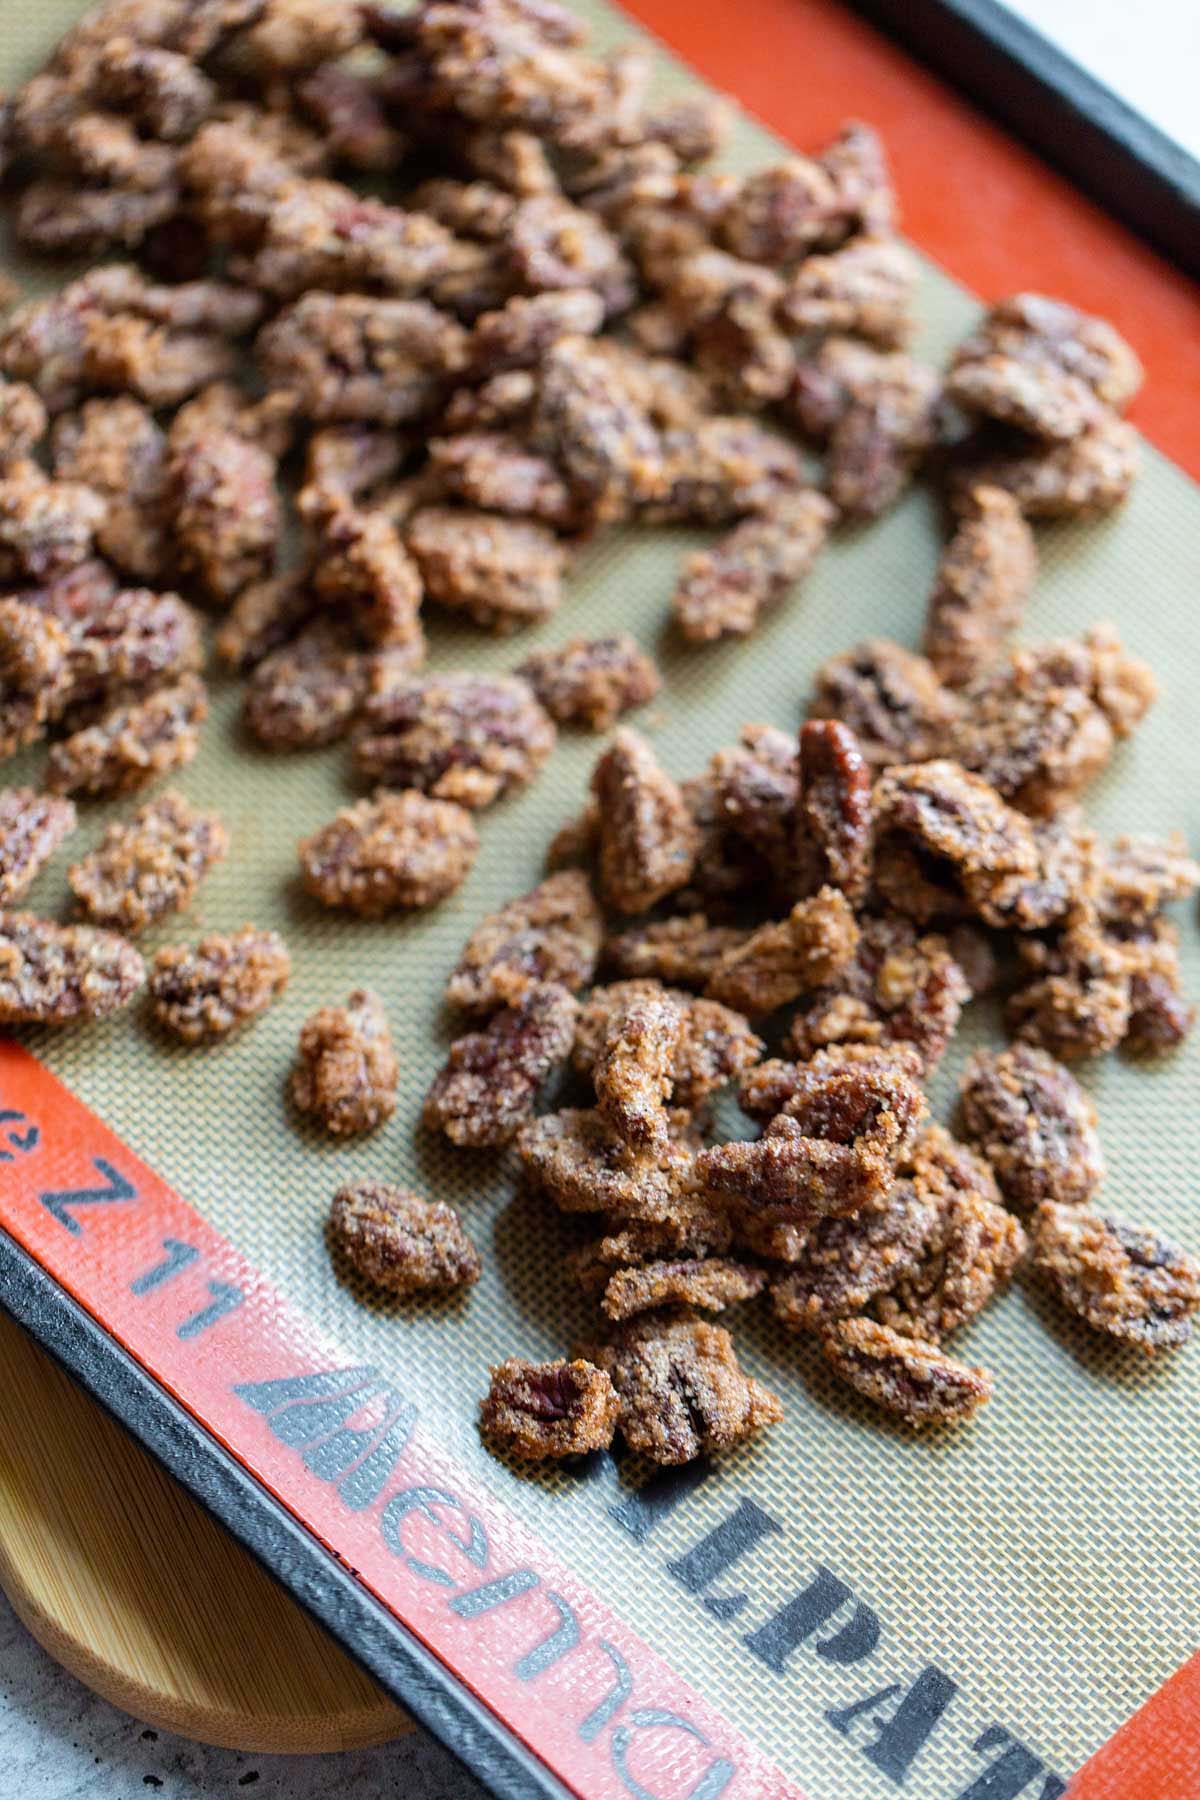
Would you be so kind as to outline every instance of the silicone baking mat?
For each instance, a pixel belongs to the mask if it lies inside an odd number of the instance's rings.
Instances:
[[[517,1472],[483,1453],[473,1423],[488,1364],[508,1354],[557,1354],[592,1318],[563,1272],[573,1233],[519,1189],[510,1161],[455,1151],[419,1129],[420,1100],[450,1037],[439,994],[462,940],[477,917],[538,880],[548,836],[581,803],[598,740],[569,734],[528,792],[480,816],[483,850],[466,886],[429,914],[371,925],[334,918],[304,898],[295,877],[295,842],[350,797],[346,750],[273,758],[250,745],[238,728],[239,689],[218,679],[202,752],[177,785],[226,819],[233,845],[189,910],[146,937],[144,949],[252,921],[285,934],[296,968],[286,995],[250,1033],[212,1052],[167,1048],[137,1008],[104,1027],[27,1034],[0,1052],[0,1223],[326,1546],[571,1790],[590,1795],[808,1794],[817,1800],[904,1793],[922,1800],[1049,1799],[1195,1648],[1200,1354],[1149,1362],[1115,1353],[1020,1284],[962,1335],[962,1355],[995,1371],[996,1401],[964,1432],[915,1439],[832,1386],[813,1350],[749,1308],[735,1328],[744,1363],[786,1399],[786,1423],[721,1463],[660,1476],[634,1459],[599,1456],[578,1471]],[[913,491],[884,522],[834,541],[807,584],[746,643],[683,651],[663,630],[675,567],[701,536],[679,530],[616,534],[581,554],[558,616],[517,640],[497,641],[430,618],[431,668],[503,669],[570,634],[629,629],[660,657],[667,684],[638,722],[674,774],[693,773],[749,719],[795,727],[815,665],[870,632],[916,642],[940,539],[933,501]],[[1025,635],[1040,640],[1110,618],[1162,678],[1160,703],[1087,798],[1102,831],[1182,829],[1200,843],[1194,716],[1199,674],[1200,492],[1151,445],[1129,506],[1108,522],[1040,530],[1042,570]],[[366,1172],[409,1183],[460,1207],[487,1265],[465,1305],[382,1305],[340,1281],[323,1244],[323,1222],[334,1187]],[[1200,1143],[1191,1124],[1200,1054],[1195,1045],[1153,1071],[1112,1057],[1082,1071],[1100,1111],[1111,1205],[1199,1245]],[[387,1127],[354,1147],[331,1147],[288,1111],[284,1090],[301,1020],[362,982],[384,995],[402,1063],[400,1105]],[[957,166],[938,160],[938,132],[969,127],[978,167],[998,170],[977,194],[1009,245],[995,291],[1043,277],[1022,265],[1003,158],[1024,159],[937,90],[918,219]],[[900,70],[916,103],[928,80],[884,49],[871,86],[807,84],[803,64],[780,65],[790,139],[815,146],[836,117],[895,108]],[[978,316],[973,294],[927,260],[917,352],[939,360]],[[1161,318],[1190,316],[1172,277],[1150,266],[1145,277],[1165,315],[1125,292],[1121,321],[1161,384],[1172,380]],[[78,9],[8,2],[0,81],[24,71]],[[65,917],[64,869],[121,809],[98,807],[36,886],[29,905]],[[986,1009],[973,1008],[935,1087],[943,1118],[963,1056],[999,1031]],[[1077,231],[1135,269],[1154,260],[1076,201]],[[725,161],[749,169],[781,154],[779,140],[743,115]],[[1113,269],[1084,263],[1060,284],[1079,302],[1102,305]],[[634,34],[628,18],[581,0],[601,46]],[[1193,912],[1181,920],[1187,984],[1200,994],[1200,938]],[[1029,232],[1036,263],[1038,206],[1061,207],[1066,190],[1040,174]],[[663,54],[661,88],[680,92],[696,79]],[[906,203],[914,186],[912,143],[903,133],[898,160]],[[758,0],[727,21],[730,33],[751,32]],[[1171,438],[1175,397],[1163,395],[1160,437]],[[33,756],[7,766],[6,781],[36,774]],[[800,8],[823,50],[821,9]]]

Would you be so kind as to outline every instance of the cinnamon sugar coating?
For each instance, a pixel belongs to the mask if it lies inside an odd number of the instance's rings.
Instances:
[[[481,1258],[454,1210],[444,1203],[429,1201],[409,1189],[366,1177],[339,1189],[331,1204],[328,1227],[331,1247],[361,1279],[371,1287],[403,1297],[456,1292],[478,1280],[482,1266]]]
[[[156,1022],[188,1045],[220,1040],[263,1013],[283,991],[290,976],[291,962],[287,948],[278,934],[246,926],[234,934],[210,933],[193,946],[170,946],[157,952],[151,968],[149,986],[153,1012]]]
[[[480,1409],[480,1431],[491,1448],[524,1460],[539,1460],[584,1454],[607,1447],[612,1441],[619,1411],[618,1397],[607,1372],[582,1359],[534,1363],[512,1357],[490,1370],[490,1389]]]
[[[351,993],[343,1006],[324,1006],[306,1021],[300,1032],[298,1058],[289,1083],[292,1102],[301,1113],[309,1115],[330,1135],[340,1137],[372,1131],[394,1113],[399,1069],[383,1004],[373,991],[361,988]]]

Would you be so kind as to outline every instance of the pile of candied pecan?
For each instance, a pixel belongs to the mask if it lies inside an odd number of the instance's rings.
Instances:
[[[470,1023],[426,1099],[426,1123],[460,1145],[515,1145],[530,1176],[564,1211],[600,1214],[606,1233],[578,1262],[614,1331],[588,1362],[500,1368],[484,1413],[490,1439],[527,1455],[572,1453],[613,1435],[665,1462],[723,1446],[779,1415],[776,1399],[740,1373],[727,1332],[696,1317],[769,1290],[784,1323],[816,1332],[841,1375],[915,1422],[970,1413],[990,1386],[940,1347],[1009,1274],[1027,1246],[1010,1206],[1031,1214],[1034,1260],[1090,1322],[1154,1348],[1185,1336],[1200,1276],[1179,1251],[1085,1209],[1100,1171],[1090,1108],[1057,1057],[1171,1047],[1191,1025],[1165,905],[1198,879],[1181,844],[1096,841],[1075,798],[1153,699],[1152,678],[1104,627],[1077,641],[1010,650],[1037,572],[1030,519],[1102,513],[1121,502],[1136,472],[1135,435],[1121,416],[1142,372],[1112,326],[1036,294],[1000,302],[940,372],[909,355],[918,265],[899,241],[883,149],[869,127],[850,123],[827,148],[740,177],[712,170],[726,109],[709,97],[654,104],[640,50],[594,58],[557,0],[427,0],[402,14],[359,0],[109,0],[68,32],[42,71],[0,105],[0,165],[22,245],[96,266],[0,322],[0,755],[50,739],[43,787],[0,791],[0,906],[11,908],[76,824],[75,801],[135,793],[195,756],[206,714],[204,611],[218,661],[244,677],[247,730],[278,752],[351,740],[352,770],[368,792],[299,845],[303,883],[319,903],[368,916],[434,904],[462,883],[480,848],[473,813],[535,777],[567,724],[604,732],[662,685],[653,662],[631,637],[580,638],[528,657],[507,676],[423,671],[427,605],[505,635],[555,612],[573,546],[608,526],[689,522],[720,534],[681,566],[670,609],[684,641],[743,636],[806,575],[833,530],[882,514],[920,472],[942,482],[950,526],[919,655],[877,639],[825,664],[801,741],[759,724],[682,786],[624,729],[598,760],[589,809],[555,840],[556,874],[476,929],[448,991]],[[0,1023],[59,1023],[124,1007],[147,977],[130,937],[188,902],[228,842],[224,824],[169,790],[143,803],[68,872],[85,924],[0,912]],[[159,951],[148,979],[154,1019],[185,1044],[219,1040],[269,1007],[290,974],[281,939],[252,927]],[[335,1137],[374,1129],[394,1111],[397,1064],[380,1000],[362,989],[305,1024],[291,1098]],[[471,1282],[480,1260],[450,1210],[374,1181],[338,1195],[332,1235],[368,1279],[403,1293]],[[1018,1048],[973,1064],[963,1101],[970,1148],[929,1123],[922,1085],[970,996],[991,986],[1000,937],[1019,965],[1006,1005]],[[760,1139],[706,1144],[708,1100],[733,1080]],[[589,1104],[534,1116],[542,1083],[570,1065]]]

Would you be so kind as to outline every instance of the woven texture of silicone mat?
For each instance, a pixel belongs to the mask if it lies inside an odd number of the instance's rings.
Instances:
[[[823,1715],[937,1664],[958,1684],[957,1696],[908,1775],[904,1792],[929,1800],[962,1793],[983,1766],[970,1747],[989,1725],[1004,1724],[1063,1776],[1080,1765],[1191,1650],[1200,1596],[1194,1475],[1200,1453],[1200,1351],[1153,1363],[1113,1351],[1020,1284],[955,1343],[957,1352],[995,1371],[996,1401],[964,1432],[915,1439],[832,1387],[810,1346],[780,1333],[757,1307],[734,1322],[744,1363],[786,1398],[787,1422],[725,1462],[639,1546],[608,1514],[642,1467],[522,1477],[481,1452],[473,1423],[488,1364],[509,1353],[555,1354],[593,1323],[562,1271],[574,1235],[516,1188],[510,1164],[453,1149],[416,1129],[422,1096],[449,1038],[439,992],[467,931],[482,913],[535,883],[550,833],[581,803],[598,740],[566,733],[545,772],[525,794],[480,816],[483,851],[466,886],[429,914],[371,925],[329,915],[307,901],[296,883],[294,843],[350,798],[346,752],[268,757],[240,735],[238,684],[217,682],[201,755],[177,783],[195,803],[220,808],[233,845],[190,909],[146,937],[143,949],[252,921],[284,933],[296,967],[287,995],[247,1035],[212,1052],[164,1048],[137,1007],[109,1026],[24,1036],[29,1047],[330,1335],[390,1371],[446,1446],[817,1800],[895,1791],[855,1746],[870,1735],[863,1721],[841,1736]],[[817,662],[870,632],[915,643],[938,550],[938,518],[927,494],[911,493],[883,523],[833,542],[808,583],[745,644],[681,651],[662,631],[675,568],[698,534],[652,530],[608,537],[581,555],[560,614],[539,630],[505,642],[430,619],[431,668],[507,669],[534,647],[576,634],[628,629],[659,654],[667,680],[661,699],[634,719],[676,775],[692,774],[749,719],[795,726]],[[1161,676],[1162,699],[1087,798],[1089,815],[1102,830],[1200,831],[1194,732],[1199,670],[1200,490],[1149,447],[1143,475],[1126,510],[1105,523],[1039,530],[1042,570],[1025,635],[1040,640],[1110,618]],[[408,1182],[458,1206],[487,1256],[484,1276],[463,1307],[376,1306],[340,1283],[325,1251],[322,1222],[334,1187],[366,1172]],[[1112,1209],[1157,1222],[1199,1248],[1200,1145],[1192,1123],[1200,1048],[1150,1071],[1112,1057],[1081,1072],[1099,1107]],[[355,1147],[331,1147],[289,1115],[283,1089],[302,1019],[365,982],[385,997],[403,1067],[398,1111],[385,1129]],[[843,1669],[802,1644],[778,1675],[741,1642],[777,1605],[812,1581],[818,1564],[833,1570],[883,1621],[878,1651]],[[722,1623],[667,1573],[666,1564],[709,1531],[748,1495],[783,1524],[717,1585],[750,1593],[744,1611]],[[0,49],[0,86],[25,72],[79,8],[61,0],[8,0]],[[977,301],[927,265],[917,351],[939,359],[976,317]],[[33,909],[66,917],[63,872],[120,809],[87,809],[81,830],[32,892]],[[975,1043],[999,1037],[995,1018],[976,1007],[947,1058],[934,1095],[945,1118],[957,1068]],[[745,169],[779,155],[779,142],[741,118],[726,161]],[[602,45],[631,36],[627,21],[599,4],[579,4]],[[1193,913],[1181,921],[1189,990],[1200,993],[1200,941]],[[662,58],[662,86],[681,90],[692,78]],[[35,775],[33,756],[5,767],[8,782]]]

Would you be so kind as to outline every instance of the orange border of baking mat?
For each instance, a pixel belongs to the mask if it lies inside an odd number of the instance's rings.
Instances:
[[[627,1800],[631,1793],[730,1800],[804,1800],[803,1793],[532,1534],[428,1437],[414,1407],[371,1366],[355,1363],[311,1326],[246,1259],[21,1045],[0,1038],[0,1225],[71,1296],[573,1793],[590,1800]]]
[[[1018,287],[1047,291],[1113,320],[1137,348],[1148,377],[1128,416],[1153,443],[1200,481],[1200,289],[927,70],[835,0],[737,0],[732,10],[719,0],[622,0],[623,10],[778,134],[810,152],[835,133],[847,117],[859,116],[880,128],[900,195],[904,233],[928,256],[970,289],[991,300]]]

